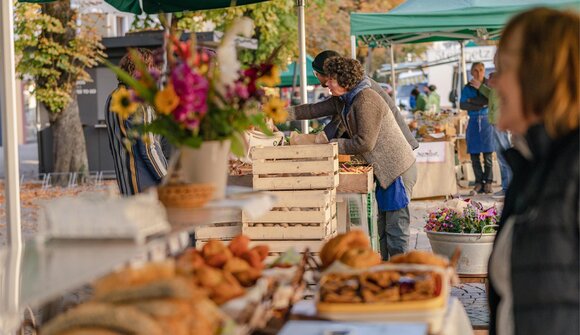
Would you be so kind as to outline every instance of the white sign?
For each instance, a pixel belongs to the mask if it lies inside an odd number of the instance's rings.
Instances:
[[[417,163],[441,163],[445,162],[445,156],[446,142],[424,142],[420,143],[419,147],[414,151]]]

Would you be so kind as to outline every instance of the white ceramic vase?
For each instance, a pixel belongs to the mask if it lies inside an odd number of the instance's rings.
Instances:
[[[225,198],[225,191],[227,183],[228,169],[228,160],[231,143],[229,139],[222,141],[207,141],[202,144],[200,148],[196,149],[188,147],[184,147],[180,148],[179,174],[183,181],[188,183],[203,184],[212,183],[215,188],[214,194],[211,200],[217,200]]]

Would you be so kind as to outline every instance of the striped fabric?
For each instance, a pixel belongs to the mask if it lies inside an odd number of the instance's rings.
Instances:
[[[162,152],[160,143],[158,138],[152,134],[145,135],[145,138],[136,136],[136,130],[132,128],[133,119],[122,120],[119,115],[110,110],[110,102],[113,92],[109,97],[106,104],[105,119],[108,131],[109,144],[113,157],[118,186],[121,193],[126,196],[139,193],[149,187],[157,185],[167,173],[167,161]],[[150,122],[154,116],[154,111],[150,106],[140,105],[140,111],[135,115],[144,115],[144,122]]]

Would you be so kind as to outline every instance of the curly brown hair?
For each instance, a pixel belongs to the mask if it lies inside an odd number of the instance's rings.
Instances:
[[[136,73],[135,63],[133,59],[133,55],[129,52],[120,60],[119,66],[120,68],[134,77]],[[137,48],[133,50],[135,50],[138,55],[148,68],[156,67],[154,59],[154,54],[152,50],[144,48]],[[118,78],[119,82],[123,81],[119,78]]]
[[[336,79],[338,84],[339,85],[347,90],[351,90],[353,88],[364,79],[364,70],[360,62],[354,59],[343,57],[331,57],[324,62],[324,73],[332,79]]]

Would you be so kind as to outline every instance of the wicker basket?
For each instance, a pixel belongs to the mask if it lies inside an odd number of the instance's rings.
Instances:
[[[211,198],[214,192],[215,188],[212,184],[170,184],[158,187],[158,199],[168,208],[196,208],[203,207]]]

